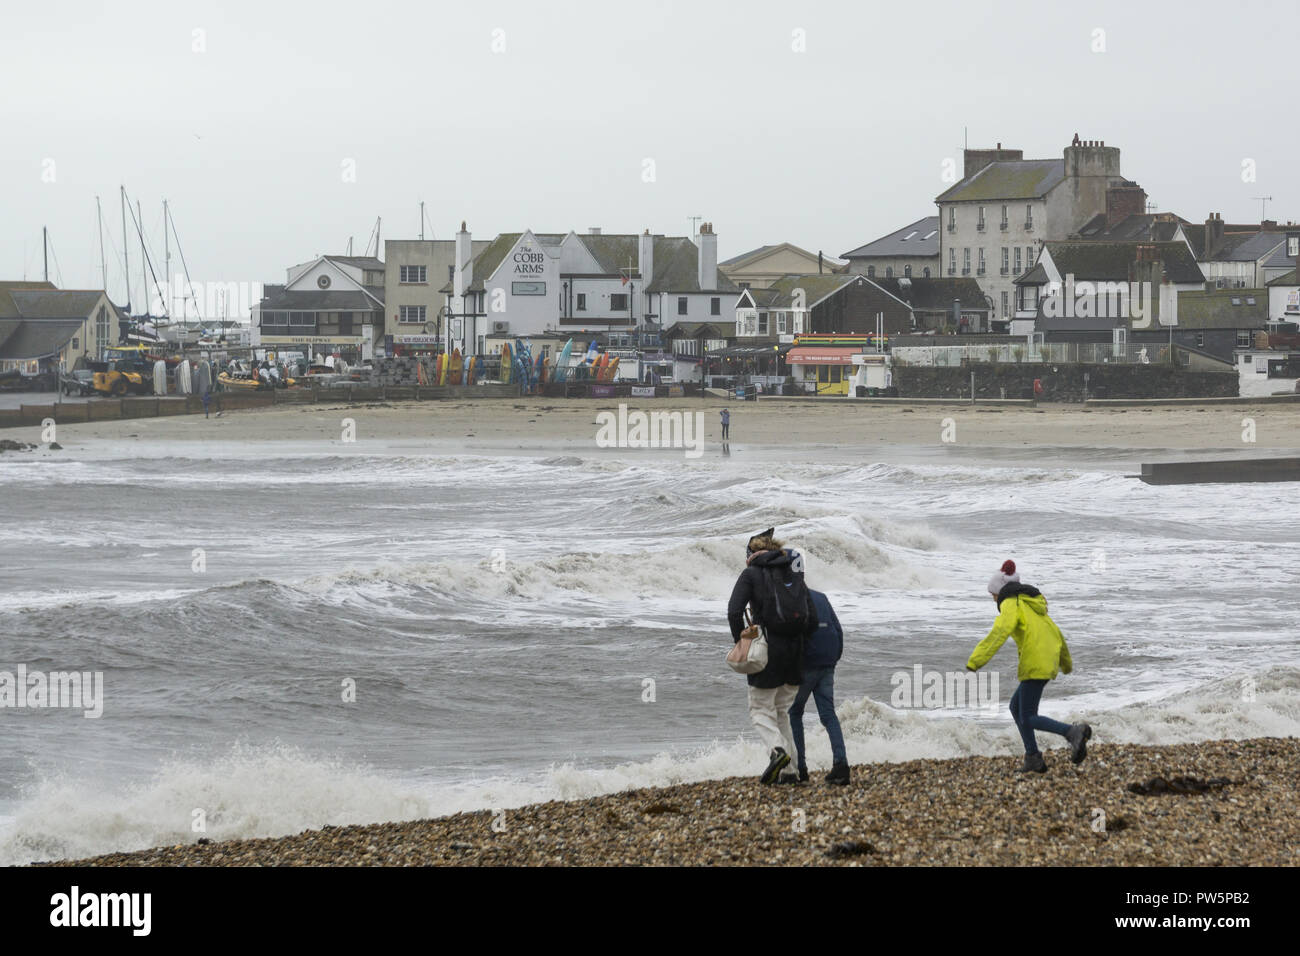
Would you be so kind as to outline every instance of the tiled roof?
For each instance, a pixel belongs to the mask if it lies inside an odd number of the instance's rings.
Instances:
[[[654,274],[646,291],[652,293],[660,292],[685,294],[705,292],[718,292],[735,293],[741,290],[719,270],[716,274],[716,285],[711,289],[701,289],[698,278],[698,248],[688,237],[656,237],[654,249]]]
[[[51,288],[11,289],[0,290],[0,315],[30,319],[72,319],[85,320],[104,294],[101,290],[59,290]]]
[[[1154,246],[1160,254],[1166,278],[1175,283],[1204,283],[1204,276],[1187,246],[1181,242],[1149,243],[1098,241],[1050,241],[1044,244],[1061,276],[1073,274],[1077,280],[1096,281],[1129,281],[1131,266],[1136,260],[1138,247],[1144,245]]]
[[[859,281],[865,281],[865,277],[858,274],[821,274],[788,275],[776,280],[766,291],[772,293],[772,298],[768,305],[777,308],[793,306],[795,290],[802,288],[805,308],[811,308],[824,299]]]
[[[370,256],[346,256],[328,255],[324,257],[336,263],[341,263],[367,270],[384,271],[384,263],[376,257]]]
[[[915,311],[932,312],[950,310],[954,300],[960,300],[963,309],[970,311],[988,310],[987,298],[975,279],[967,277],[898,278],[870,279],[876,285],[910,305]]]
[[[48,357],[54,354],[76,336],[84,323],[84,319],[48,319],[22,321],[0,344],[0,359],[25,360]]]
[[[729,266],[739,264],[749,259],[759,256],[763,253],[776,247],[770,244],[761,246],[757,248],[730,258],[719,263],[720,266]]]
[[[993,162],[972,176],[961,181],[936,198],[936,202],[962,202],[1037,199],[1043,196],[1064,179],[1064,160],[1060,159]]]
[[[908,256],[937,257],[939,253],[939,216],[925,217],[885,236],[842,254],[841,258],[896,257]]]
[[[320,311],[370,311],[382,306],[383,290],[370,289],[371,294],[378,293],[379,306],[360,290],[286,290],[283,285],[266,285],[264,289],[264,295],[259,307],[264,311],[287,310]]]
[[[1238,289],[1180,293],[1177,304],[1178,316],[1177,324],[1180,329],[1263,329],[1267,323],[1267,294],[1262,290]]]
[[[1221,246],[1212,254],[1211,261],[1255,261],[1269,254],[1279,246],[1285,247],[1285,234],[1280,232],[1259,232],[1254,234],[1234,235],[1225,235]]]

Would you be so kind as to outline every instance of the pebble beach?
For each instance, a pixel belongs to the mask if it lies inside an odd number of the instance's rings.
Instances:
[[[829,786],[816,771],[808,784],[761,786],[751,777],[633,790],[584,800],[547,802],[508,810],[471,812],[430,820],[324,828],[281,838],[186,844],[61,863],[66,866],[720,866],[724,865],[983,866],[1279,866],[1300,864],[1300,739],[1261,738],[1159,747],[1094,743],[1084,764],[1074,767],[1063,749],[1046,750],[1047,774],[1015,774],[1020,760],[1002,756],[857,765],[848,787]]]

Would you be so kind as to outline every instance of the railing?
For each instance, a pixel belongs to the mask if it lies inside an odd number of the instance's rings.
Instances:
[[[1168,346],[1131,344],[1117,347],[1111,343],[1046,343],[1039,345],[1017,344],[954,346],[899,346],[892,350],[893,362],[902,365],[949,367],[970,363],[1151,364],[1168,363]],[[1178,362],[1186,366],[1188,357],[1179,353]]]

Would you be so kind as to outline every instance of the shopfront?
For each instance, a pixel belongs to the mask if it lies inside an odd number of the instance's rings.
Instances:
[[[861,348],[837,347],[797,346],[788,353],[787,360],[794,372],[797,381],[802,382],[805,391],[822,396],[843,396],[849,393],[850,381],[854,374],[854,356],[863,354]]]
[[[330,336],[290,335],[255,335],[254,348],[274,351],[289,350],[309,351],[313,358],[317,355],[338,355],[351,366],[373,358],[373,353],[369,337],[362,335],[347,336],[339,335]]]

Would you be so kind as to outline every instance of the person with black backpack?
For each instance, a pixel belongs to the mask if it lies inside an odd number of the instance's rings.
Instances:
[[[796,772],[781,773],[798,754],[793,735],[788,711],[797,694],[802,678],[804,640],[819,626],[816,609],[804,579],[803,560],[797,551],[786,550],[771,528],[749,539],[746,549],[746,565],[735,585],[728,604],[728,620],[734,642],[739,641],[745,629],[744,615],[747,608],[752,610],[754,624],[765,631],[768,645],[768,664],[761,672],[747,675],[750,718],[769,753],[769,764],[759,780],[765,784],[799,780]]]

